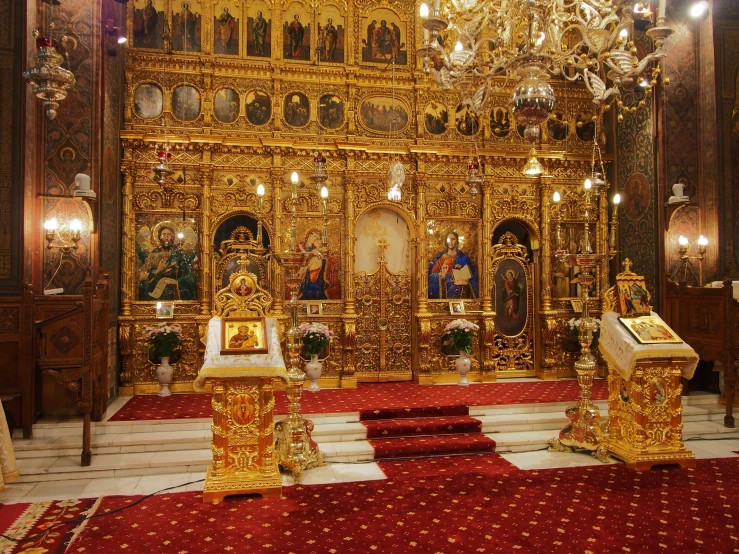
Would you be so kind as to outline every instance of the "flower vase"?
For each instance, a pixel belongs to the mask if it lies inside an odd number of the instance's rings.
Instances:
[[[322,363],[318,359],[318,355],[314,353],[311,357],[311,361],[305,364],[305,372],[311,383],[307,390],[315,392],[320,390],[318,383],[318,379],[320,378],[322,371]]]
[[[455,361],[456,369],[460,375],[460,379],[457,384],[465,386],[470,384],[467,378],[467,374],[470,370],[471,366],[471,361],[467,355],[464,351],[459,351],[459,357]]]
[[[160,390],[157,395],[163,397],[172,395],[169,389],[169,385],[172,380],[174,368],[169,363],[169,356],[162,356],[160,364],[156,367],[156,375],[160,386]]]

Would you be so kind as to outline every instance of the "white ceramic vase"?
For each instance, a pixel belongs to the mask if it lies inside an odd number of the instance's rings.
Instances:
[[[169,384],[172,382],[174,368],[169,363],[169,356],[165,357],[161,357],[161,363],[157,366],[156,371],[157,378],[160,385],[160,391],[158,392],[158,396],[169,396],[172,394],[169,388]]]
[[[459,351],[459,357],[455,361],[456,369],[460,375],[460,379],[457,384],[465,386],[470,384],[467,379],[467,375],[470,370],[471,366],[471,361],[467,355],[464,351]]]
[[[315,392],[320,390],[318,383],[318,379],[320,378],[322,371],[322,363],[318,359],[318,355],[312,355],[310,361],[305,364],[305,372],[311,383],[307,390]]]

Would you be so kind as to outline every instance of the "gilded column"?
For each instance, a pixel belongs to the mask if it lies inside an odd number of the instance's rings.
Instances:
[[[201,171],[199,176],[202,198],[201,208],[202,212],[201,227],[201,286],[200,311],[201,315],[211,315],[211,300],[213,292],[213,286],[211,272],[212,249],[211,210],[211,189],[213,177],[211,150],[209,145],[203,145]]]
[[[341,388],[356,388],[355,363],[356,333],[356,322],[357,318],[355,300],[354,273],[354,263],[356,238],[355,203],[355,180],[353,172],[346,171],[344,175],[345,207],[345,225],[347,230],[344,266],[344,311],[343,315],[344,333],[344,355]]]
[[[417,247],[417,270],[418,280],[417,295],[418,301],[417,308],[419,313],[426,313],[428,310],[428,283],[426,262],[427,254],[427,244],[426,217],[425,218],[426,191],[427,187],[426,180],[427,175],[418,173],[416,177],[417,201],[417,235],[419,239]]]
[[[483,382],[493,382],[497,380],[496,370],[495,327],[495,316],[493,298],[493,285],[490,267],[492,252],[493,220],[493,202],[494,182],[488,177],[482,182],[482,259],[479,274],[481,278],[480,283],[480,292],[482,316],[481,343],[482,351],[480,356]],[[485,175],[484,169],[481,174]]]
[[[540,231],[541,241],[541,310],[546,311],[552,309],[551,295],[552,291],[551,282],[551,249],[550,240],[551,236],[550,227],[550,218],[552,187],[552,177],[541,177],[541,227]]]
[[[135,225],[134,216],[131,207],[133,203],[133,187],[134,167],[127,165],[123,167],[124,183],[122,204],[123,210],[122,216],[123,226],[121,238],[122,242],[122,247],[121,310],[121,315],[131,316],[131,306],[136,289],[134,280],[135,274]]]
[[[274,168],[271,172],[272,204],[272,209],[268,211],[272,218],[272,227],[274,231],[270,239],[271,248],[273,252],[281,253],[283,249],[282,240],[282,218],[283,214],[282,205],[282,187],[283,177],[281,168]],[[275,269],[272,281],[272,290],[275,291],[273,308],[276,316],[284,316],[284,294],[282,285],[284,280],[280,267],[275,263]]]

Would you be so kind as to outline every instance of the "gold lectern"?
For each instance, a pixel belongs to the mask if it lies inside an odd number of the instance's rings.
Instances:
[[[213,317],[208,324],[205,360],[194,385],[195,390],[204,391],[208,381],[212,385],[213,393],[212,451],[213,459],[208,469],[203,496],[205,502],[219,503],[225,496],[241,494],[281,495],[282,484],[274,444],[274,382],[278,379],[288,383],[288,376],[281,350],[278,325],[275,319],[266,318],[265,334],[267,353],[221,354],[223,336],[222,317]],[[241,271],[233,274],[228,287],[219,292],[216,298],[216,313],[234,318],[263,317],[271,304],[271,296],[260,288],[254,275],[247,272]]]
[[[631,467],[638,470],[647,470],[656,465],[678,464],[684,467],[695,467],[695,456],[682,442],[682,389],[681,378],[691,379],[697,365],[698,356],[690,346],[684,343],[676,344],[639,344],[618,320],[618,313],[608,312],[603,314],[599,347],[609,367],[609,432],[604,444],[609,453],[622,460]]]

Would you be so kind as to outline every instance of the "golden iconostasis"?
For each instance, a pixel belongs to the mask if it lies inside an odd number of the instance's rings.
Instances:
[[[304,253],[301,319],[326,322],[336,335],[324,364],[322,386],[354,387],[358,381],[412,380],[428,385],[456,378],[442,338],[444,325],[461,315],[481,325],[473,359],[472,380],[490,381],[503,377],[572,375],[572,356],[560,347],[574,313],[570,299],[578,295],[577,268],[557,263],[552,256],[553,218],[560,220],[567,241],[577,245],[582,229],[578,187],[590,169],[595,127],[589,95],[580,86],[553,81],[557,99],[553,117],[542,128],[538,151],[548,175],[531,180],[520,173],[530,147],[507,107],[510,89],[492,95],[482,116],[475,116],[454,91],[441,91],[421,69],[415,53],[422,32],[415,2],[332,3],[136,0],[128,4],[128,27],[134,30],[132,48],[127,52],[122,171],[124,175],[124,241],[120,333],[123,393],[153,392],[157,387],[143,328],[155,321],[157,304],[174,302],[174,318],[184,328],[184,344],[174,360],[174,390],[189,390],[202,362],[204,335],[216,292],[226,284],[239,255],[247,254],[261,285],[275,297],[274,315],[284,318],[286,293],[280,267],[268,253],[284,251],[290,244],[291,172],[298,172],[296,248]],[[311,178],[317,148],[327,157],[329,199],[324,216],[320,196]],[[387,166],[400,160],[406,173],[400,202],[387,200]],[[466,182],[469,160],[479,156],[485,180],[475,195]],[[159,184],[152,169],[165,145],[173,173]],[[599,221],[591,219],[591,233],[598,227],[595,250],[605,249],[605,195]],[[595,296],[607,287],[607,268],[602,266]],[[555,209],[548,200],[556,189],[564,199]],[[266,188],[261,203],[256,193],[259,183]],[[258,242],[258,221],[264,230]]]

